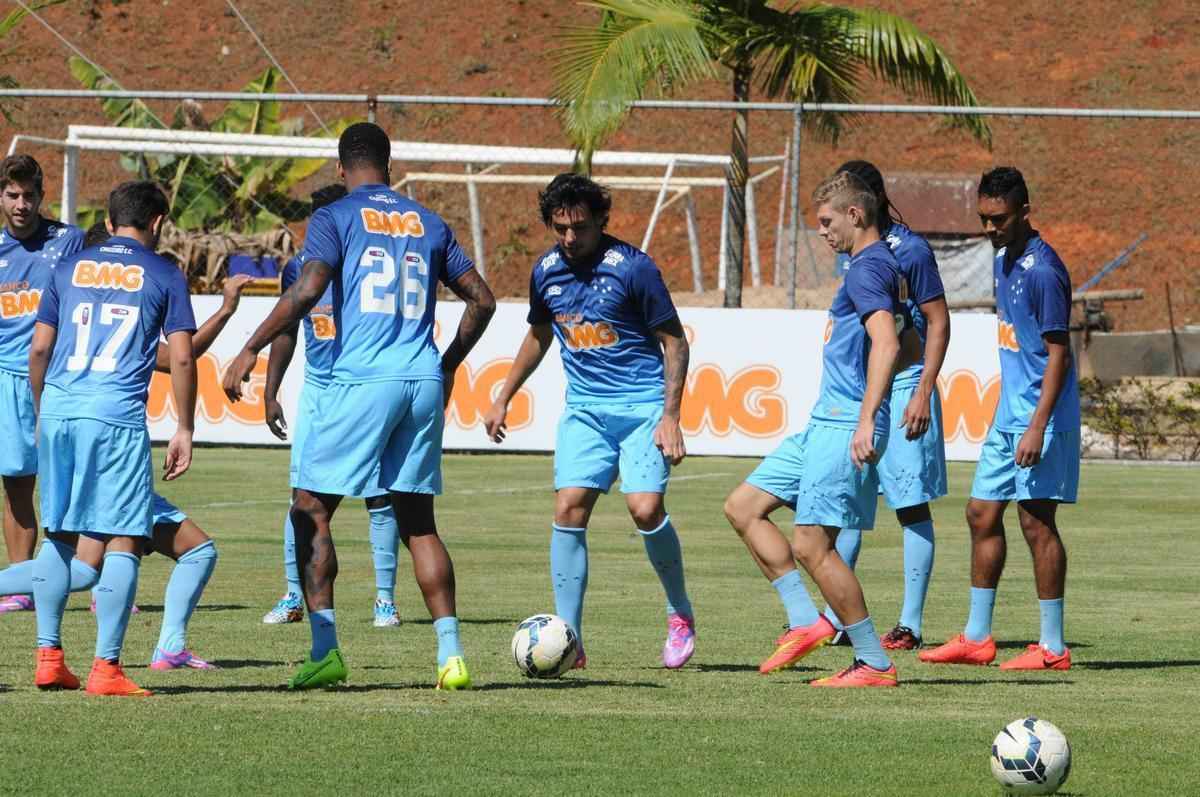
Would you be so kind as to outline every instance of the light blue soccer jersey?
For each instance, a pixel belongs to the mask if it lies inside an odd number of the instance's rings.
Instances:
[[[449,284],[474,267],[443,220],[430,210],[382,185],[363,185],[335,203],[319,209],[310,220],[300,260],[301,265],[316,259],[333,268],[332,293],[333,317],[336,333],[333,348],[331,378],[340,382],[357,383],[403,380],[441,380],[441,359],[433,339],[437,281]]]
[[[1068,332],[1071,308],[1071,289],[1069,273],[1055,251],[1035,232],[1020,255],[1010,263],[1006,263],[1006,249],[998,250],[994,262],[994,282],[997,310],[1001,379],[1001,393],[993,424],[1000,431],[1014,432],[1026,430],[1041,396],[1042,383],[1048,360],[1043,335],[1050,332]],[[1080,429],[1080,408],[1075,363],[1072,355],[1066,381],[1054,407],[1045,431],[1070,431]]]
[[[898,262],[884,242],[880,241],[870,245],[853,257],[829,312],[823,352],[823,370],[818,399],[811,415],[812,420],[851,428],[856,427],[866,389],[866,377],[870,348],[870,339],[865,328],[867,318],[879,310],[896,317],[898,324],[911,325],[903,298],[903,280]],[[886,395],[876,416],[876,430],[885,433],[889,429],[890,407]]]
[[[679,317],[654,260],[634,246],[607,235],[602,238],[594,262],[577,267],[569,266],[557,245],[536,260],[530,280],[530,308],[527,321],[531,324],[551,323],[558,342],[567,379],[567,404],[663,402],[663,354],[654,329]]]
[[[58,332],[48,368],[39,417],[65,419],[89,418],[118,426],[145,428],[145,404],[160,335],[196,330],[186,278],[176,266],[128,237],[113,237],[102,245],[87,249],[61,262],[40,306],[36,321],[56,327]]]
[[[53,270],[59,262],[82,249],[83,232],[76,227],[42,218],[36,231],[29,239],[17,240],[6,228],[0,227],[0,369],[19,375],[28,375],[28,354],[41,297],[51,283]]]
[[[884,234],[883,239],[895,256],[907,285],[907,306],[913,325],[921,340],[922,354],[918,361],[897,374],[893,383],[896,388],[912,386],[919,383],[924,367],[924,347],[926,339],[926,320],[920,309],[920,305],[946,295],[935,256],[927,241],[902,223],[892,222]]]
[[[336,335],[333,306],[333,292],[331,283],[316,304],[302,320],[304,333],[305,381],[320,387],[326,387],[331,379]],[[281,292],[286,292],[300,276],[300,261],[298,256],[292,258],[285,267],[281,275]]]

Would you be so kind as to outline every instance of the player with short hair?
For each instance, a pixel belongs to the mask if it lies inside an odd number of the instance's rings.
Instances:
[[[608,491],[619,474],[630,514],[667,596],[668,635],[661,657],[666,668],[681,668],[695,652],[695,619],[686,588],[679,538],[663,503],[671,466],[685,458],[685,447],[678,419],[690,352],[680,320],[655,262],[642,251],[605,233],[612,201],[607,190],[582,175],[560,174],[539,195],[541,218],[557,239],[555,246],[535,261],[530,280],[529,328],[504,384],[484,419],[488,436],[497,443],[505,438],[508,404],[546,354],[554,337],[558,340],[567,379],[566,407],[559,424],[555,449],[555,512],[549,551],[556,610],[580,635],[581,651],[575,667],[584,667],[581,626],[588,571],[586,531],[598,494]]]
[[[290,479],[294,494],[300,469],[300,457],[321,393],[330,383],[336,339],[333,311],[333,296],[331,286],[303,319],[304,335],[304,387],[301,393],[291,448]],[[387,489],[368,485],[364,499],[369,516],[369,533],[376,579],[376,596],[373,610],[375,627],[392,627],[400,624],[394,601],[399,532]],[[297,346],[297,324],[285,331],[271,343],[264,394],[266,425],[279,440],[287,440],[287,425],[277,394]],[[296,560],[294,531],[289,511],[284,522],[284,562],[286,592],[261,621],[267,624],[297,623],[303,619],[303,593]],[[313,212],[344,197],[347,192],[343,185],[331,184],[312,193]],[[298,254],[288,262],[281,275],[281,292],[286,291],[300,276],[301,262]],[[369,480],[374,486],[378,478]]]
[[[119,661],[137,582],[141,554],[152,524],[153,482],[145,403],[161,334],[166,336],[178,427],[167,448],[164,479],[173,480],[186,472],[191,463],[196,380],[191,338],[196,329],[186,278],[175,265],[153,253],[170,207],[166,197],[153,182],[127,182],[111,192],[108,205],[109,229],[115,235],[104,246],[87,249],[60,264],[40,306],[29,357],[29,373],[38,413],[42,520],[47,536],[32,569],[38,628],[36,685],[42,689],[78,689],[79,681],[66,666],[61,645],[61,622],[69,590],[73,556],[100,572],[96,593],[98,632],[95,658],[86,691],[103,695],[137,696],[150,694],[125,676]]]
[[[902,528],[903,548],[904,597],[898,624],[883,636],[882,643],[887,650],[920,648],[924,605],[934,561],[934,530],[929,502],[947,494],[947,473],[941,405],[936,383],[950,340],[950,316],[936,259],[928,242],[907,226],[888,198],[882,173],[870,162],[855,159],[838,168],[861,179],[878,198],[880,235],[896,258],[907,286],[907,306],[923,348],[921,358],[896,375],[889,401],[894,429],[905,429],[905,434],[892,434],[878,466],[881,491]],[[846,528],[838,535],[837,548],[842,559],[854,570],[862,538],[861,529]],[[832,644],[845,638],[841,623],[829,606],[824,614],[839,631]]]
[[[28,376],[28,355],[40,298],[49,286],[55,265],[81,249],[83,233],[72,225],[51,221],[39,215],[44,195],[42,169],[35,159],[27,155],[11,155],[0,161],[0,210],[5,225],[0,230],[0,427],[6,442],[0,449],[0,476],[4,492],[4,536],[10,565],[30,561],[38,533],[34,499],[37,468],[34,404]],[[31,610],[34,604],[28,596],[0,592],[0,612]]]
[[[466,689],[471,681],[458,636],[453,565],[434,522],[434,496],[441,492],[441,450],[444,415],[456,371],[479,338],[495,310],[495,299],[441,217],[389,188],[390,141],[384,131],[370,122],[348,126],[339,139],[339,172],[350,194],[315,213],[308,224],[300,277],[282,297],[226,372],[223,385],[231,400],[237,400],[261,349],[311,311],[332,281],[336,338],[331,383],[322,393],[300,459],[300,470],[291,514],[313,641],[310,655],[288,684],[291,689],[306,689],[346,680],[347,672],[337,641],[332,593],[338,566],[329,523],[343,496],[361,494],[376,484],[389,491],[401,537],[412,557],[415,575],[438,636],[437,688]],[[440,358],[433,337],[436,290],[439,280],[465,301],[465,308],[453,341]]]
[[[850,253],[852,261],[831,307],[825,335],[821,388],[808,425],[802,432],[785,440],[726,500],[725,513],[760,568],[778,592],[788,614],[789,628],[776,642],[776,651],[759,666],[763,674],[791,666],[831,639],[836,630],[811,602],[795,563],[799,561],[846,626],[856,656],[851,666],[831,677],[814,680],[811,685],[827,687],[892,687],[898,685],[896,670],[879,642],[856,576],[836,552],[835,541],[842,528],[869,529],[873,527],[879,482],[877,462],[887,447],[891,421],[888,397],[894,372],[914,361],[915,353],[903,352],[899,332],[909,326],[901,270],[888,245],[879,239],[877,197],[860,179],[844,171],[822,182],[813,193],[821,237],[836,251]],[[791,544],[768,516],[785,503],[795,509],[794,535]]]
[[[1063,637],[1063,607],[1067,559],[1056,521],[1058,504],[1076,502],[1080,462],[1080,409],[1078,385],[1069,334],[1072,297],[1069,273],[1057,254],[1031,225],[1028,189],[1020,170],[1000,166],[983,174],[978,189],[978,211],[984,229],[996,251],[993,270],[999,337],[1001,391],[992,426],[982,448],[965,514],[972,537],[970,608],[965,631],[943,645],[918,654],[922,662],[988,665],[997,657],[991,627],[996,591],[1007,555],[1003,515],[1009,502],[1017,501],[1019,523],[1032,555],[1041,615],[1040,639],[1022,654],[1000,665],[1004,670],[1067,670],[1072,659]]]

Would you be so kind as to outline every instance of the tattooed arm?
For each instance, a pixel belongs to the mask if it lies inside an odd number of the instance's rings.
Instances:
[[[496,310],[495,299],[488,285],[476,269],[470,269],[449,284],[450,288],[466,305],[454,338],[442,356],[442,366],[444,386],[444,402],[448,404],[453,387],[454,374],[483,334]]]
[[[664,403],[663,416],[654,434],[655,443],[673,466],[679,464],[686,454],[682,432],[680,428],[680,414],[683,391],[687,376],[690,352],[688,343],[679,319],[675,318],[654,330],[664,352]]]

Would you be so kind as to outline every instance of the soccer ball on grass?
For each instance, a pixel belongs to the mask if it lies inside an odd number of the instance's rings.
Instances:
[[[528,618],[520,623],[512,641],[512,654],[517,667],[529,678],[556,678],[573,667],[579,652],[579,641],[575,632],[565,620],[553,614],[539,614]]]
[[[1068,779],[1071,763],[1071,748],[1063,733],[1049,722],[1033,716],[1013,721],[995,737],[991,750],[991,772],[1008,794],[1031,795],[1053,794]]]

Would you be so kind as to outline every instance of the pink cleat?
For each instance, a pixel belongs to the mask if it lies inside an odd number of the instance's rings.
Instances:
[[[96,611],[96,603],[93,598],[90,605],[89,611],[94,614]],[[131,608],[131,614],[137,614],[141,612],[140,608],[135,604]]]
[[[34,603],[32,597],[27,595],[9,595],[0,597],[0,613],[27,611],[34,611]]]
[[[190,650],[184,649],[177,653],[170,653],[156,647],[149,669],[162,671],[187,668],[201,670],[208,670],[219,669],[216,665],[196,657]]]
[[[679,614],[673,614],[668,615],[668,636],[663,649],[662,657],[663,665],[668,669],[678,669],[688,662],[694,653],[695,645],[695,625],[694,618]]]

